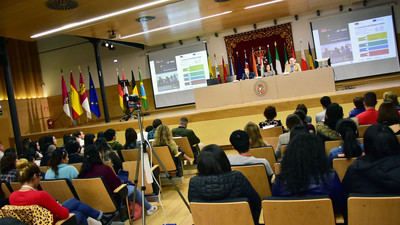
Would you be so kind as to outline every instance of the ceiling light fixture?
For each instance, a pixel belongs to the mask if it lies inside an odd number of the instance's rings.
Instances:
[[[157,28],[152,29],[145,31],[133,34],[122,36],[121,35],[120,39],[125,39],[150,33],[168,29],[179,26],[185,25],[191,23],[197,22],[208,19],[225,15],[233,12],[231,11],[226,11],[224,12],[207,16],[196,19],[191,20],[175,24],[173,24]]]
[[[258,4],[248,6],[244,8],[245,10],[254,8],[264,6],[273,4],[285,1],[283,0],[275,0],[271,1]]]
[[[31,38],[37,38],[45,36],[63,31],[78,27],[95,22],[109,18],[117,16],[131,12],[136,11],[153,6],[171,1],[172,0],[158,0],[153,2],[152,2],[132,7],[117,11],[91,18],[77,22],[70,23],[59,27],[42,32],[32,35]]]

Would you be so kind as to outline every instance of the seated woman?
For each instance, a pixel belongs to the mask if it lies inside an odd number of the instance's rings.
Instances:
[[[90,133],[88,133],[84,135],[84,145],[85,149],[86,147],[95,143],[95,138],[96,138],[94,134]]]
[[[111,161],[114,171],[116,171],[118,173],[122,168],[122,159],[121,161],[122,156],[121,156],[114,150],[112,148],[107,142],[106,139],[102,138],[98,138],[96,141],[95,145],[100,154],[100,156],[103,162],[106,162]]]
[[[17,161],[17,152],[13,149],[9,149],[4,152],[4,156],[1,158],[0,163],[0,181],[9,182],[7,183],[13,182],[17,182],[18,180],[18,172],[16,167]]]
[[[301,119],[304,125],[307,129],[309,132],[310,133],[315,133],[315,128],[312,124],[307,122],[306,119],[306,115],[303,110],[297,110],[293,113],[296,114]]]
[[[259,123],[259,127],[262,128],[275,127],[282,126],[282,124],[280,120],[275,120],[275,119],[277,116],[276,108],[273,106],[267,106],[264,111],[264,115],[266,119],[265,121]]]
[[[286,125],[289,131],[280,135],[278,139],[278,143],[276,148],[275,153],[277,159],[280,159],[282,154],[282,145],[286,145],[289,143],[290,139],[290,133],[293,128],[298,125],[303,126],[303,123],[299,116],[298,116],[295,114],[291,114],[287,116],[286,121]]]
[[[233,199],[236,198],[247,198],[249,203],[255,224],[258,224],[258,221],[261,209],[261,202],[260,197],[243,174],[237,171],[232,171],[229,161],[224,151],[218,145],[208,145],[203,148],[199,155],[197,168],[198,170],[198,175],[190,179],[188,196],[189,202],[209,202]]]
[[[79,174],[77,170],[74,166],[68,165],[69,157],[68,159],[68,154],[65,150],[61,149],[56,149],[52,154],[50,161],[50,167],[45,174],[45,178],[46,180],[51,179],[69,179],[69,180],[77,178]]]
[[[81,150],[82,148],[79,142],[74,139],[73,139],[66,143],[65,146],[65,150],[68,152],[69,158],[68,164],[78,163],[82,163],[83,161],[83,157],[81,153]]]
[[[396,107],[393,103],[392,101],[386,101],[381,104],[378,111],[378,117],[377,122],[381,124],[389,126],[394,132],[396,135],[400,135],[400,112],[397,111]]]
[[[27,163],[21,166],[19,173],[19,180],[22,185],[21,190],[15,191],[10,195],[9,200],[11,205],[20,206],[37,205],[47,209],[52,213],[55,221],[66,219],[69,217],[69,213],[74,213],[77,219],[78,224],[87,224],[87,218],[90,217],[94,219],[99,220],[103,218],[103,213],[86,205],[83,203],[73,198],[68,200],[61,205],[51,196],[47,192],[43,191],[39,191],[38,188],[41,178],[41,173],[39,168],[36,164],[32,163]]]
[[[125,137],[126,143],[125,141],[124,149],[133,149],[137,148],[137,142],[138,136],[136,132],[133,128],[127,128],[125,131]]]
[[[262,138],[259,127],[254,123],[252,122],[248,122],[244,129],[244,131],[249,135],[250,141],[250,148],[258,148],[268,146],[264,141]]]
[[[317,124],[316,128],[316,132],[319,137],[324,141],[339,140],[341,139],[340,135],[336,132],[336,126],[338,121],[342,119],[343,119],[343,111],[342,107],[338,104],[336,103],[332,103],[326,108],[325,121]]]
[[[328,195],[332,200],[335,212],[343,212],[345,204],[345,196],[339,179],[335,171],[330,170],[323,143],[316,135],[307,133],[299,133],[290,142],[284,155],[281,164],[281,172],[276,178],[275,182],[272,187],[272,196],[285,196],[289,197],[294,196],[299,197],[324,195]]]
[[[389,194],[400,195],[400,145],[397,138],[389,127],[381,124],[377,124],[367,128],[364,137],[364,149],[365,155],[358,159],[349,167],[343,180],[343,185],[348,193],[377,194]]]
[[[111,193],[122,184],[121,180],[118,177],[110,167],[104,164],[102,160],[98,151],[94,145],[90,145],[85,151],[85,156],[84,154],[85,159],[80,172],[79,178],[89,178],[102,177],[105,185],[109,192]],[[147,215],[151,215],[158,210],[157,206],[153,206],[144,198],[145,206],[144,206],[147,211]],[[136,188],[135,197],[137,203],[141,204],[142,200],[141,193],[138,188]],[[134,192],[134,185],[127,185],[128,189],[128,196],[132,196]]]
[[[356,123],[353,120],[349,119],[343,119],[345,120],[340,120],[337,125],[336,131],[339,133],[342,138],[342,142],[340,146],[332,149],[331,150],[329,154],[329,161],[332,166],[333,159],[336,158],[341,157],[345,157],[349,159],[354,157],[358,157],[362,155],[362,149],[363,147],[357,139],[358,135],[358,131]]]

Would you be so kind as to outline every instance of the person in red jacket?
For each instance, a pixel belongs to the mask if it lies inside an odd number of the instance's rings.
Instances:
[[[375,93],[373,92],[367,92],[364,96],[364,103],[366,110],[363,112],[357,115],[356,117],[359,125],[368,125],[377,124],[378,112],[375,108],[375,107],[377,103],[377,97]]]
[[[67,219],[70,213],[74,213],[76,217],[78,224],[87,224],[87,218],[91,217],[94,219],[99,220],[103,218],[103,213],[73,198],[68,200],[61,205],[49,194],[46,192],[37,190],[41,179],[41,172],[39,168],[36,164],[32,163],[27,163],[19,167],[19,180],[22,185],[21,189],[12,193],[9,198],[10,205],[20,206],[37,205],[47,209],[52,213],[55,222],[60,220]]]

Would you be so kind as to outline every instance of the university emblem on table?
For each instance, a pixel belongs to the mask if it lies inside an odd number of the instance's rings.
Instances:
[[[257,96],[264,96],[266,94],[267,90],[267,85],[265,81],[262,81],[260,80],[256,82],[254,86],[254,89]]]

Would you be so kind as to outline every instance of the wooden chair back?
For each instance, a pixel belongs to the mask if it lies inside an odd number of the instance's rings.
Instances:
[[[137,161],[124,161],[122,167],[123,165],[123,170],[128,171],[128,179],[133,183],[134,183],[136,170],[137,166]],[[148,183],[147,182],[146,177],[145,180],[145,188],[146,186],[145,194],[153,194],[154,191],[153,190],[152,184]],[[139,188],[141,184],[141,177],[142,171],[139,165],[138,185]]]
[[[274,147],[274,148],[278,145],[279,139],[279,137],[269,137],[267,138],[263,138],[264,141],[269,145]]]
[[[271,188],[269,180],[267,174],[266,169],[264,164],[253,164],[255,165],[250,165],[232,166],[232,170],[240,171],[248,180],[259,195],[261,199],[271,196]]]
[[[9,183],[5,182],[1,182],[0,185],[1,193],[2,193],[4,198],[9,198],[9,197],[13,191]]]
[[[115,171],[111,160],[107,161],[104,161],[104,165],[105,165],[111,168],[114,173],[116,174],[116,171]]]
[[[72,163],[74,164],[70,164],[70,165],[75,167],[76,168],[78,172],[80,172],[82,167],[82,163]]]
[[[279,127],[275,127],[267,129],[260,129],[261,135],[263,138],[264,139],[270,137],[278,137],[283,133],[283,129],[280,125]]]
[[[346,173],[348,168],[357,158],[353,158],[349,159],[345,158],[335,158],[333,161],[333,168],[336,172],[340,180],[342,181]]]
[[[321,199],[315,199],[293,200],[262,200],[263,218],[266,225],[331,225],[335,225],[335,218],[332,203],[329,198],[325,198]]]
[[[358,129],[359,137],[362,138],[363,138],[366,130],[368,130],[366,129],[372,125],[360,125],[359,127],[358,125]]]
[[[185,154],[191,158],[194,158],[194,156],[192,148],[189,142],[187,137],[175,137],[174,140],[176,143]]]
[[[45,174],[49,168],[48,166],[40,166],[39,168],[42,174]]]
[[[268,147],[254,148],[249,150],[250,154],[255,157],[258,158],[266,159],[269,163],[271,166],[277,162],[274,149],[272,146],[266,146]]]
[[[177,169],[172,155],[168,147],[169,146],[162,146],[158,147],[153,147],[153,149],[159,157],[160,159],[163,163],[167,171],[168,172],[172,172],[177,171]],[[161,164],[157,161],[156,157],[153,156],[151,151],[148,151],[149,155],[149,156],[152,160],[153,164],[158,165],[160,165]],[[160,170],[161,172],[165,172],[161,166],[160,166]]]
[[[22,185],[21,183],[17,182],[11,182],[10,185],[13,191],[16,191],[20,189]]]
[[[287,145],[281,145],[281,157],[284,157],[282,156],[286,153],[287,147]]]
[[[400,224],[399,214],[400,210],[400,197],[396,196],[397,197],[352,197],[348,198],[348,225],[377,225],[375,224],[384,225],[396,225]]]
[[[331,150],[334,148],[341,146],[342,142],[342,140],[336,140],[332,141],[325,141],[325,151],[326,155],[329,155]]]
[[[122,150],[120,151],[123,159],[123,161],[138,161],[139,157],[139,150],[137,149],[129,149],[127,150]]]
[[[254,223],[248,202],[237,202],[215,203],[199,203],[192,202],[190,205],[193,221],[195,225],[233,225],[231,224],[240,225],[254,225]]]
[[[85,179],[73,179],[72,182],[73,185],[78,197],[79,197],[80,201],[90,206],[95,209],[103,211],[105,213],[114,213],[117,209],[107,189],[104,184],[103,180],[100,178],[87,178]]]
[[[64,202],[72,198],[78,198],[76,195],[72,185],[70,181],[66,179],[57,179],[55,180],[44,180],[40,181],[40,186],[43,190],[47,192],[54,198],[60,202]]]

